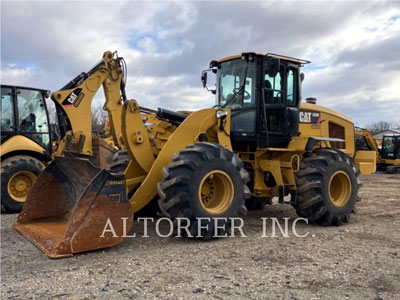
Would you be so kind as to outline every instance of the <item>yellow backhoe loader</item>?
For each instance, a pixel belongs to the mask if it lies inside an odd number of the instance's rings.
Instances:
[[[358,197],[358,174],[370,174],[375,171],[376,155],[374,151],[355,151],[354,124],[348,117],[313,103],[301,103],[301,82],[304,76],[300,74],[300,68],[309,61],[273,54],[242,53],[238,55],[211,62],[209,70],[203,71],[202,82],[207,87],[207,71],[216,74],[216,103],[214,107],[191,112],[176,112],[165,109],[152,110],[141,106],[134,100],[124,100],[120,130],[130,161],[123,174],[117,171],[118,163],[107,169],[96,167],[84,151],[78,154],[66,149],[39,176],[15,225],[18,230],[50,257],[55,258],[70,256],[79,252],[111,246],[120,242],[133,224],[133,212],[138,212],[156,200],[163,214],[173,219],[184,217],[191,221],[185,235],[209,238],[228,231],[231,219],[246,214],[246,203],[268,201],[273,197],[278,197],[280,203],[292,205],[300,216],[308,218],[309,222],[324,225],[337,225],[348,221]],[[75,149],[84,149],[79,126],[86,116],[71,119],[72,133],[77,141]],[[76,86],[59,96],[57,91],[51,97],[63,100]],[[111,222],[115,232],[104,232],[105,225]],[[113,138],[119,142],[117,129],[114,122]]]
[[[123,58],[119,58],[116,53],[106,52],[100,62],[88,72],[81,73],[58,92],[51,96],[56,105],[57,116],[60,127],[62,139],[59,147],[52,147],[52,142],[56,140],[54,127],[49,126],[49,117],[45,100],[50,95],[50,91],[41,89],[6,85],[1,85],[1,212],[20,212],[30,190],[39,174],[55,155],[70,151],[87,155],[97,166],[106,167],[115,159],[125,157],[127,164],[127,155],[123,153],[119,157],[117,151],[123,148],[120,138],[122,104],[125,98],[124,90],[126,74],[126,67]],[[104,108],[110,113],[107,122],[107,131],[116,130],[114,135],[109,134],[106,138],[100,138],[98,134],[92,134],[91,104],[95,93],[103,85],[106,101]]]
[[[54,137],[51,132],[45,99],[50,95],[50,91],[41,89],[8,85],[1,85],[1,213],[13,213],[20,212],[30,189],[37,177],[51,159],[52,151],[52,141]]]
[[[380,150],[372,134],[366,129],[360,128],[356,128],[356,135],[357,149],[364,150],[371,150],[376,152],[377,169],[386,170],[387,173],[393,174],[397,172],[400,173],[400,135],[392,134],[394,135],[384,135],[382,139],[382,146]]]

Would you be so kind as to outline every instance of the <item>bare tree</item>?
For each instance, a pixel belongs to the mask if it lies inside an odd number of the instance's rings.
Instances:
[[[380,133],[389,129],[397,128],[400,125],[394,122],[384,121],[380,121],[378,122],[372,123],[368,125],[367,124],[367,128],[373,135]]]
[[[94,131],[102,132],[108,116],[107,112],[105,110],[104,111],[101,103],[94,103],[92,106],[92,126]],[[56,112],[56,110],[54,102],[49,99],[46,99],[46,104],[50,122],[50,124],[57,124],[58,122]]]
[[[104,130],[104,126],[106,122],[108,116],[107,111],[105,111],[100,103],[92,105],[92,126],[94,131],[102,132]]]

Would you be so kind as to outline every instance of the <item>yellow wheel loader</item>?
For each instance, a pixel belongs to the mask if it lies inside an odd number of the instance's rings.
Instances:
[[[371,133],[366,129],[360,128],[356,128],[356,135],[357,149],[364,150],[372,150],[376,152],[377,168],[382,170],[386,170],[387,173],[393,174],[397,172],[400,173],[400,135],[384,135],[382,139],[382,146],[380,150],[377,144]]]
[[[49,91],[41,89],[7,85],[1,85],[1,213],[11,213],[20,212],[29,192],[37,177],[51,159],[52,147],[49,120],[45,100],[49,95]]]
[[[165,109],[154,110],[140,106],[136,100],[124,100],[121,120],[122,141],[131,161],[123,173],[111,171],[118,163],[107,169],[96,167],[87,156],[64,150],[39,176],[15,225],[18,230],[50,257],[55,258],[71,256],[75,253],[111,246],[121,242],[133,224],[133,212],[139,212],[157,201],[161,212],[173,220],[184,216],[189,222],[183,233],[187,236],[208,238],[228,232],[232,218],[244,215],[251,202],[265,202],[277,196],[279,203],[293,205],[299,216],[308,218],[309,222],[324,225],[336,225],[347,222],[358,198],[358,174],[370,174],[375,171],[376,155],[374,151],[355,151],[354,125],[351,119],[332,110],[316,105],[313,99],[301,104],[301,82],[304,76],[300,74],[300,67],[309,61],[273,54],[242,53],[238,55],[210,62],[210,70],[202,71],[203,86],[207,87],[207,71],[216,74],[216,103],[214,107],[191,112],[176,112]],[[75,126],[71,133],[79,141],[77,133],[79,122],[70,122]],[[112,232],[104,230],[112,225]],[[57,92],[52,95],[57,98]]]

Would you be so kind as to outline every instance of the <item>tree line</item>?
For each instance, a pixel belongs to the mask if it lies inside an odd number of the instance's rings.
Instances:
[[[371,123],[365,127],[374,135],[390,129],[399,129],[400,127],[400,122],[388,121],[380,121],[372,123]]]

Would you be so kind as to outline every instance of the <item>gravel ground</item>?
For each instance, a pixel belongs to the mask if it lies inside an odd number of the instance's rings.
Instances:
[[[364,184],[360,192],[362,199],[358,204],[357,214],[352,215],[351,223],[338,227],[323,227],[307,225],[299,222],[297,227],[300,234],[309,233],[306,238],[299,238],[290,233],[290,237],[272,237],[262,238],[262,217],[295,218],[295,212],[291,207],[276,204],[261,211],[249,213],[245,219],[244,231],[248,238],[229,238],[204,242],[173,238],[157,238],[152,230],[149,238],[128,238],[120,245],[106,250],[80,254],[68,259],[54,260],[49,259],[11,227],[17,215],[1,215],[1,287],[2,299],[122,299],[126,298],[149,299],[160,298],[183,299],[193,298],[206,299],[212,298],[247,299],[400,299],[400,175],[376,174],[361,178]],[[272,230],[269,225],[267,235]],[[135,228],[139,235],[141,229]]]

